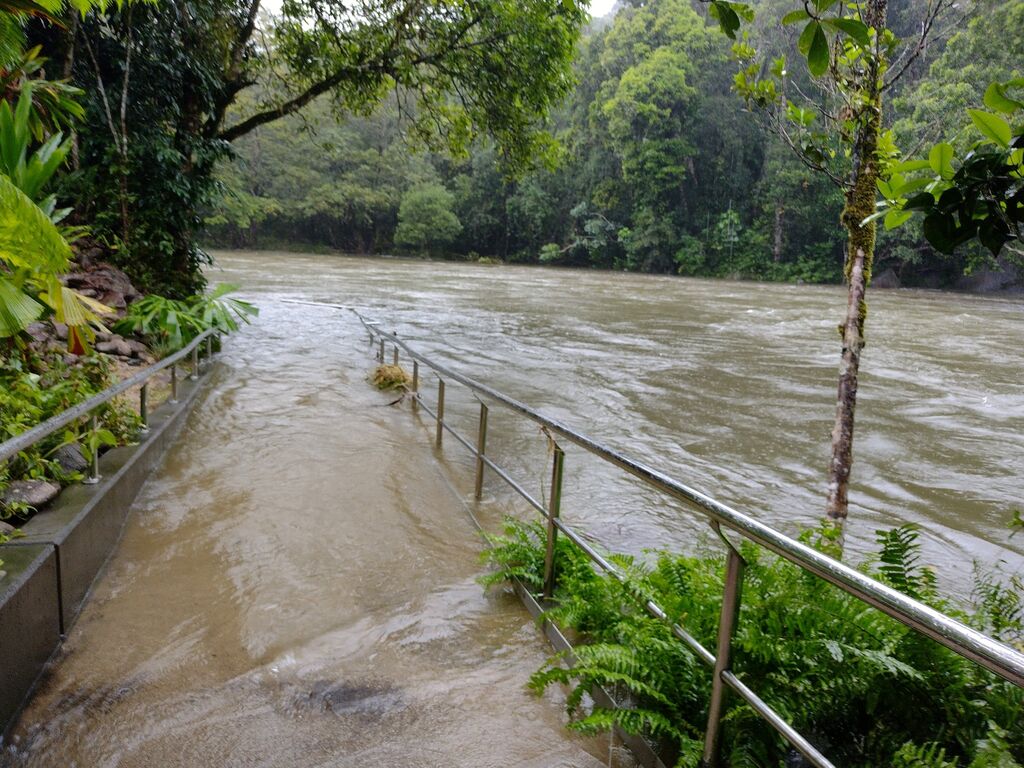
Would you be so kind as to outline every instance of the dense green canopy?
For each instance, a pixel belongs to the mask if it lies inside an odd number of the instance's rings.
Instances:
[[[107,15],[70,16],[61,27],[42,20],[32,27],[32,35],[85,93],[86,119],[80,126],[78,165],[64,189],[96,234],[116,247],[120,262],[145,285],[176,296],[191,293],[201,281],[199,269],[204,258],[194,238],[217,193],[212,173],[216,161],[231,156],[230,143],[308,107],[315,99],[328,100],[334,115],[369,115],[385,101],[403,117],[409,133],[432,150],[460,153],[483,136],[496,143],[508,167],[529,168],[550,161],[554,144],[543,128],[549,111],[572,91],[571,62],[586,15],[582,3],[571,0],[434,0],[345,0],[286,0],[277,16],[262,13],[260,0],[165,0],[112,7]]]

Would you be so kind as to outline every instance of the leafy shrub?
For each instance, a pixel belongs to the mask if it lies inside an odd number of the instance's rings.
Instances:
[[[563,254],[562,250],[557,243],[546,243],[541,248],[539,254],[539,261],[544,264],[556,262],[556,261],[560,260]]]
[[[206,330],[213,328],[225,333],[238,330],[241,323],[247,323],[258,314],[258,308],[246,301],[224,297],[238,288],[228,284],[222,284],[209,294],[197,295],[184,300],[175,300],[152,294],[138,300],[130,305],[125,316],[114,325],[114,330],[122,334],[136,334],[146,338],[158,353],[169,354],[180,349]]]
[[[1000,766],[1014,768],[1024,756],[1024,692],[803,570],[750,544],[742,548],[746,566],[743,599],[734,644],[734,669],[750,687],[840,766]],[[666,624],[650,617],[641,606],[651,598],[706,647],[714,648],[724,577],[724,555],[680,556],[660,552],[651,566],[625,556],[614,557],[627,582],[597,574],[583,554],[562,537],[556,550],[558,583],[549,619],[575,632],[584,643],[575,649],[576,667],[566,670],[557,655],[532,677],[530,687],[537,692],[556,682],[571,686],[567,706],[574,719],[570,727],[585,732],[606,730],[614,724],[667,744],[682,766],[698,766],[710,687],[710,671],[676,639]],[[1024,640],[1020,581],[1012,577],[1007,584],[995,574],[979,574],[975,607],[969,612],[938,596],[933,573],[921,564],[916,530],[908,526],[878,534],[878,560],[863,567],[870,575],[1011,644]],[[782,766],[789,749],[772,728],[735,697],[729,697],[723,724],[723,753],[727,766]],[[484,557],[498,568],[481,581],[491,585],[515,576],[531,589],[540,587],[544,558],[544,527],[509,521],[503,536],[489,537],[492,548]],[[606,687],[628,705],[619,711],[585,706],[587,692],[596,684]],[[828,530],[805,534],[804,540],[830,553],[835,547]]]
[[[0,441],[5,441],[97,394],[114,383],[108,358],[97,356],[82,359],[77,365],[67,365],[60,356],[44,360],[36,357],[0,359]],[[0,492],[14,479],[46,479],[65,485],[78,477],[65,473],[52,456],[64,444],[79,443],[87,453],[108,444],[124,444],[133,440],[139,425],[138,417],[126,403],[116,399],[96,410],[98,429],[94,432],[87,421],[45,438],[13,458],[0,468]],[[26,513],[30,510],[6,510],[6,514],[16,511]]]

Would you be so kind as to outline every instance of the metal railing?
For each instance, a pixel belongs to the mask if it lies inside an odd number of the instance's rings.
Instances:
[[[198,378],[200,358],[200,347],[205,343],[207,361],[213,358],[213,337],[219,333],[216,329],[209,329],[198,336],[181,350],[140,371],[132,376],[22,433],[0,444],[0,462],[6,461],[52,434],[87,417],[91,418],[91,427],[94,431],[98,426],[97,409],[132,388],[141,385],[139,393],[140,432],[148,432],[149,409],[148,387],[150,379],[162,370],[171,368],[171,387],[170,402],[177,402],[179,385],[178,364],[187,357],[191,356],[191,380]],[[91,452],[89,473],[82,484],[96,484],[100,480],[97,449]]]
[[[395,334],[380,330],[379,323],[369,320],[352,307],[321,305],[353,311],[370,335],[371,344],[379,343],[377,358],[384,363],[387,343],[393,346],[392,362],[398,365],[401,349],[413,363],[412,384],[413,408],[423,408],[436,422],[435,444],[440,448],[446,431],[476,457],[475,497],[481,499],[485,468],[489,468],[547,520],[543,590],[543,597],[551,598],[555,584],[555,542],[559,531],[583,551],[596,566],[624,584],[628,580],[621,571],[559,517],[565,453],[554,438],[554,434],[626,472],[704,515],[728,549],[722,604],[715,652],[706,648],[650,599],[643,606],[648,613],[669,625],[673,634],[714,672],[703,754],[704,765],[712,768],[719,764],[720,729],[726,689],[732,690],[817,768],[834,768],[833,764],[731,670],[732,641],[739,613],[745,561],[723,532],[725,528],[772,552],[1014,684],[1024,689],[1024,654],[800,542],[790,538],[751,517],[737,511],[647,465],[634,460],[513,399],[417,352]],[[539,424],[546,431],[553,445],[552,473],[549,503],[546,507],[486,454],[489,406],[482,399],[490,400]],[[446,379],[463,385],[479,396],[480,408],[477,442],[475,446],[444,420]],[[439,381],[434,409],[420,396],[420,363],[433,371]]]

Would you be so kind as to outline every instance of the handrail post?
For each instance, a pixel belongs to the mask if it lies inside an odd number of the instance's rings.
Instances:
[[[199,362],[199,345],[197,344],[192,350],[192,369],[190,377],[190,380],[194,381],[198,380]]]
[[[139,394],[139,412],[141,424],[140,431],[144,433],[149,432],[148,393],[148,381],[141,386]]]
[[[396,342],[393,349],[393,363],[396,367],[399,363],[399,347]]]
[[[385,341],[382,335],[379,344],[378,359],[381,364],[383,364],[385,359]]]
[[[730,670],[731,664],[732,643],[740,605],[745,562],[738,552],[730,545],[727,561],[722,605],[720,614],[716,658],[714,669],[708,719],[704,742],[703,763],[704,768],[716,768],[719,762],[721,719],[723,713],[726,685],[722,677],[723,673]]]
[[[419,368],[418,361],[414,360],[413,365],[412,383],[411,387],[413,396],[412,397],[412,406],[415,411],[418,407],[419,393]]]
[[[486,446],[488,419],[488,408],[486,404],[481,401],[480,406],[479,428],[478,432],[477,453],[475,491],[475,496],[476,500],[480,500],[482,496],[482,489],[485,466],[484,457]]]
[[[437,421],[436,426],[436,445],[439,449],[442,445],[443,437],[443,426],[445,391],[445,381],[439,377],[438,382],[438,394],[436,416]]]
[[[99,470],[99,447],[98,442],[94,440],[94,444],[90,461],[89,476],[81,482],[86,485],[93,485],[98,483],[100,479]],[[90,429],[93,433],[97,432],[99,427],[97,415],[94,412],[91,416]]]
[[[212,361],[213,349],[213,336],[212,334],[206,338],[206,357],[208,363]]]
[[[555,442],[552,470],[551,491],[547,517],[547,534],[543,586],[543,598],[548,601],[553,596],[555,584],[555,550],[557,535],[556,521],[560,515],[560,510],[564,464],[564,452]]]
[[[177,363],[171,365],[171,396],[170,403],[178,403],[178,386]]]

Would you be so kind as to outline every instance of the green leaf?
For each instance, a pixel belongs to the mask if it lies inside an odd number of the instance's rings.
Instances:
[[[934,248],[944,254],[951,254],[955,246],[954,242],[956,225],[952,215],[934,212],[927,215],[922,224],[922,230],[925,237]]]
[[[898,187],[893,189],[894,197],[904,197],[909,193],[923,189],[935,183],[933,178],[929,177],[921,177],[901,183]]]
[[[905,173],[915,171],[928,169],[931,167],[929,160],[922,160],[909,160],[898,163],[892,170]]]
[[[814,77],[819,77],[825,73],[828,69],[829,63],[829,46],[827,36],[819,23],[813,21],[814,31],[807,56],[808,64],[810,72]]]
[[[798,49],[805,57],[809,55],[810,50],[815,33],[820,27],[817,21],[811,20],[805,27],[798,40]]]
[[[70,248],[57,229],[41,209],[10,181],[6,175],[0,174],[0,262],[4,262],[13,270],[24,269],[33,274],[48,275],[66,271],[71,255]]]
[[[807,127],[811,125],[816,118],[816,114],[811,110],[798,106],[792,102],[788,102],[786,110],[787,118],[791,121],[803,127]]]
[[[43,307],[9,280],[0,276],[0,338],[14,337],[42,314]]]
[[[944,142],[934,146],[931,150],[929,156],[929,164],[932,170],[944,178],[951,178],[954,174],[952,163],[954,152],[953,147],[949,144]]]
[[[748,3],[731,1],[720,0],[718,1],[723,2],[736,12],[740,18],[749,23],[754,21],[755,17],[755,11]]]
[[[1009,97],[1006,93],[1006,87],[1000,83],[994,82],[988,86],[984,96],[984,102],[987,107],[996,111],[1006,113],[1012,113],[1020,109],[1024,109],[1024,103],[1015,99]]]
[[[736,11],[727,2],[712,2],[709,10],[709,14],[718,21],[721,29],[729,38],[735,39],[736,33],[740,26],[740,19]]]
[[[886,215],[884,221],[886,231],[887,230],[891,230],[900,226],[912,217],[913,213],[911,211],[895,210],[890,210]]]
[[[868,27],[862,22],[858,20],[850,18],[825,19],[825,23],[831,27],[845,34],[862,47],[866,48],[871,45],[870,33]]]
[[[1002,118],[997,115],[979,110],[969,109],[968,111],[976,127],[991,140],[1003,148],[1009,148],[1012,137],[1012,132],[1009,124]]]
[[[990,215],[982,221],[979,227],[978,238],[982,245],[986,247],[994,256],[998,256],[1004,245],[1010,239],[1010,235],[1006,226],[998,217]]]
[[[811,18],[805,9],[798,9],[788,13],[782,18],[781,22],[783,25],[787,25],[799,22]]]

